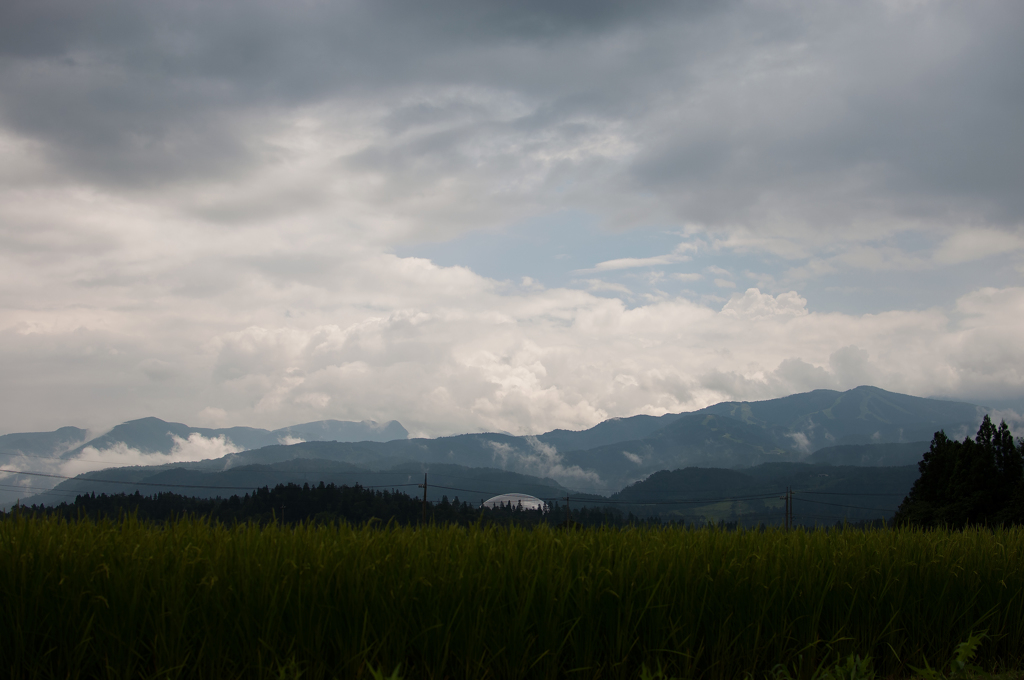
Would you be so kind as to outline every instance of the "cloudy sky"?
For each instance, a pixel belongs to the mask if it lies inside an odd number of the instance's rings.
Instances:
[[[1024,5],[1019,2],[901,0],[662,2],[305,1],[7,0],[0,13],[0,432],[105,426],[148,415],[195,425],[276,427],[324,418],[399,420],[417,435],[498,429],[520,434],[590,426],[610,416],[687,411],[726,399],[763,399],[811,389],[873,384],[894,391],[996,404],[1024,397]]]

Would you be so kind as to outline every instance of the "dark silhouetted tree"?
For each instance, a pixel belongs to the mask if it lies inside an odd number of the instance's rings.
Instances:
[[[1024,491],[1024,467],[1020,451],[1005,421],[997,428],[986,414],[974,440],[966,437],[962,442],[949,439],[942,430],[935,434],[930,447],[919,464],[920,476],[894,516],[896,523],[930,527],[941,526],[960,528],[969,525],[993,525],[1020,522],[1014,509],[1024,501],[1020,496]]]

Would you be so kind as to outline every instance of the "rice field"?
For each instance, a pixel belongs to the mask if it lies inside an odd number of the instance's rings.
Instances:
[[[665,677],[708,678],[778,677],[779,663],[796,677],[810,678],[816,668],[853,654],[870,655],[880,676],[910,677],[912,666],[942,665],[955,647],[973,632],[988,631],[976,661],[990,670],[1021,668],[1024,654],[1024,532],[1020,530],[737,531],[642,528],[575,531],[509,528],[215,525],[198,519],[155,526],[132,520],[67,522],[52,518],[9,517],[0,521],[0,667],[13,678],[370,678],[397,672],[404,678],[639,678],[643,669],[662,668]]]

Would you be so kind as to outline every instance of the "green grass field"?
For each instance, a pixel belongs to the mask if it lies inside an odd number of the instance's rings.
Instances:
[[[988,669],[1021,668],[1024,651],[1024,531],[921,532],[912,530],[727,532],[710,529],[551,530],[491,529],[212,526],[204,521],[179,521],[159,528],[134,521],[66,523],[50,519],[8,518],[0,522],[0,666],[12,677],[206,678],[259,677],[356,678],[400,669],[405,678],[638,678],[644,666],[678,677],[763,678],[782,663],[797,677],[852,653],[872,656],[879,675],[909,677],[911,666],[944,664],[953,648],[973,632],[988,630],[976,661]]]

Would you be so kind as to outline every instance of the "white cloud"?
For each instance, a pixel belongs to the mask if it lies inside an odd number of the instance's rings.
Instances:
[[[988,228],[973,228],[951,233],[934,251],[934,261],[941,265],[956,264],[1007,253],[1014,253],[1024,249],[1024,234]]]
[[[811,450],[810,445],[810,441],[807,435],[802,432],[797,432],[785,435],[789,438],[792,439],[795,447],[802,453],[810,453]]]
[[[7,468],[23,471],[41,472],[66,477],[73,477],[83,473],[115,467],[159,465],[219,458],[243,450],[223,435],[211,438],[205,437],[198,433],[191,433],[187,439],[171,434],[174,443],[170,453],[145,453],[122,442],[117,442],[103,450],[89,445],[72,458],[19,457],[9,462]],[[30,477],[14,475],[9,473],[0,473],[0,479],[6,483],[28,484],[42,488],[52,488],[62,480],[58,478]]]
[[[685,253],[696,250],[696,244],[684,242],[678,245],[670,254],[641,258],[632,257],[609,260],[598,263],[591,269],[579,270],[575,273],[586,273],[603,272],[626,269],[659,266],[689,261],[691,257]]]
[[[718,310],[683,298],[668,298],[630,307],[620,300],[567,289],[502,291],[494,282],[459,267],[438,267],[420,259],[378,255],[361,260],[343,260],[299,286],[275,287],[266,273],[255,277],[243,304],[211,307],[197,299],[194,317],[180,323],[160,309],[106,317],[107,332],[50,323],[48,310],[22,312],[26,324],[0,332],[4,382],[19,399],[6,402],[9,430],[48,403],[51,427],[117,414],[118,420],[151,415],[188,422],[196,413],[193,403],[206,403],[202,418],[214,424],[243,424],[273,428],[322,418],[398,420],[418,434],[495,430],[532,434],[558,427],[582,429],[610,416],[687,411],[724,399],[765,398],[818,387],[847,388],[866,383],[920,395],[944,395],[1024,392],[1019,319],[1024,318],[1024,293],[1019,289],[981,289],[960,299],[954,315],[938,309],[855,315],[815,312],[796,291],[770,295],[754,288],[735,294]],[[158,357],[178,368],[174,381],[155,383],[141,372],[118,370],[139,365],[139,356]],[[37,377],[53,366],[61,366],[64,389],[55,396]],[[300,316],[285,317],[283,309],[303,310]],[[102,405],[86,395],[107,394]]]
[[[794,291],[773,297],[767,294],[763,294],[756,288],[750,288],[742,295],[734,295],[723,308],[722,313],[726,315],[737,316],[749,318],[759,318],[777,316],[802,316],[808,314],[807,301]]]
[[[593,487],[605,486],[597,473],[584,470],[577,465],[567,466],[563,464],[561,456],[553,446],[545,444],[534,437],[528,437],[526,441],[531,449],[524,451],[511,445],[500,442],[488,442],[493,451],[494,460],[501,468],[541,477],[547,477],[564,484],[575,484],[584,483]]]
[[[1019,253],[1022,247],[1020,72],[1019,5],[911,4],[894,15],[883,4],[723,3],[695,12],[689,4],[625,5],[610,11],[564,12],[549,3],[512,22],[502,7],[431,9],[376,3],[254,4],[242,25],[212,7],[184,9],[176,2],[146,3],[126,31],[114,5],[47,13],[26,2],[12,9],[19,33],[0,79],[0,319],[0,429],[8,431],[109,424],[147,415],[217,425],[281,426],[318,418],[400,420],[420,434],[495,429],[522,432],[591,425],[610,415],[678,411],[710,403],[869,380],[894,391],[961,396],[1024,392],[1020,279],[996,278],[980,264],[992,252]],[[688,240],[649,257],[579,248],[571,260],[602,276],[591,291],[549,286],[531,267],[552,254],[539,247],[502,277],[395,254],[396,248],[574,211],[590,216],[606,230],[642,229]],[[705,275],[720,287],[746,268],[789,267],[725,301],[706,283],[701,303],[628,287],[616,275],[695,260],[707,251],[720,263]],[[886,302],[884,314],[839,313],[804,281],[850,273]],[[864,274],[946,268],[956,289],[934,304],[914,281],[894,303]],[[669,273],[676,281],[703,281],[698,273]]]
[[[90,446],[84,448],[79,456],[62,461],[59,466],[60,474],[72,476],[106,467],[115,467],[141,465],[159,465],[180,462],[187,462],[219,458],[242,450],[223,435],[211,438],[207,438],[198,433],[191,433],[187,439],[171,435],[174,444],[170,454],[156,453],[144,453],[119,441],[109,448],[100,449]]]
[[[608,282],[598,279],[586,279],[581,282],[586,284],[588,290],[592,292],[615,292],[623,294],[627,296],[631,296],[632,292],[628,287],[620,283]]]
[[[198,413],[199,425],[217,427],[223,427],[227,425],[227,412],[221,408],[207,406]]]
[[[633,463],[637,465],[642,465],[643,461],[642,457],[636,454],[626,451],[621,451],[622,455],[628,460]]]

